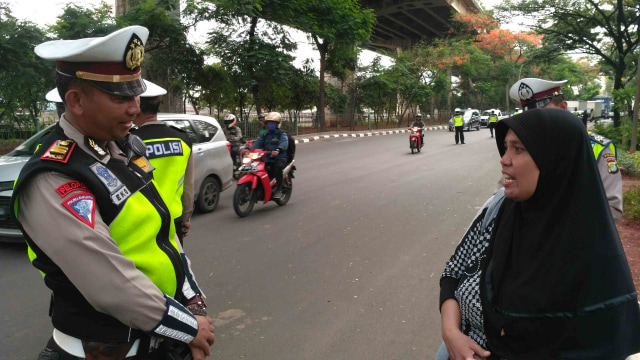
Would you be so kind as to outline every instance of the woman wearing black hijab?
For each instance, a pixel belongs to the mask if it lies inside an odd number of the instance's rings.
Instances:
[[[496,136],[505,182],[505,199],[496,218],[496,223],[482,268],[480,291],[485,318],[484,326],[489,350],[498,358],[515,359],[620,359],[640,351],[640,310],[627,261],[613,221],[584,126],[576,116],[559,109],[535,109],[501,121],[496,127]],[[534,164],[527,165],[527,155]]]

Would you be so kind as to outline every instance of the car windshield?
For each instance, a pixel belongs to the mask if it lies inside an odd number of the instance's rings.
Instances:
[[[29,156],[33,154],[37,148],[40,143],[41,139],[48,134],[53,130],[53,125],[52,125],[37,133],[18,146],[12,151],[5,155],[10,156]]]

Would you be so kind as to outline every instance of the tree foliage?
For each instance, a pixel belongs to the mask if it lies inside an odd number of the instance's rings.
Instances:
[[[496,8],[498,16],[504,19],[511,19],[515,17],[534,19],[532,27],[536,32],[545,36],[545,42],[565,51],[576,51],[595,56],[599,59],[604,70],[609,69],[614,79],[614,91],[623,88],[625,84],[624,79],[634,76],[637,63],[634,63],[633,55],[639,43],[638,24],[640,20],[640,2],[632,0],[605,0],[599,1],[587,0],[509,0]],[[616,109],[614,116],[614,126],[619,126],[620,115]]]
[[[43,29],[32,23],[16,19],[6,4],[0,4],[0,55],[0,112],[0,120],[7,118],[17,122],[16,108],[27,109],[31,120],[35,123],[45,101],[44,96],[51,88],[55,87],[54,76],[54,63],[38,57],[33,50],[35,46],[45,41],[49,40]]]

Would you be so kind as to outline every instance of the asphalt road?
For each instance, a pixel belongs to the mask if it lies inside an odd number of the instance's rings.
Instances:
[[[432,359],[441,343],[438,305],[439,277],[445,264],[477,210],[494,191],[500,174],[499,158],[494,141],[486,128],[465,133],[467,145],[454,145],[453,134],[445,130],[426,132],[423,152],[410,154],[407,134],[354,138],[334,138],[297,145],[297,170],[292,198],[286,206],[257,204],[248,218],[238,218],[233,211],[232,198],[235,185],[223,193],[218,209],[211,214],[196,214],[192,222],[193,232],[185,241],[185,248],[192,261],[199,284],[206,292],[210,315],[214,317],[217,339],[213,349],[213,359],[381,359]],[[29,264],[24,246],[0,245],[0,355],[2,359],[34,359],[50,336],[51,326],[47,316],[49,296],[39,273]]]

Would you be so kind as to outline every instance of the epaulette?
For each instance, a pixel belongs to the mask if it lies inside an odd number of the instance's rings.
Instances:
[[[608,144],[612,142],[612,140],[598,134],[591,132],[589,135],[590,140],[594,141],[598,143],[603,146],[607,146]]]
[[[39,159],[46,160],[55,161],[65,163],[67,162],[76,144],[73,140],[56,140],[44,153]]]

